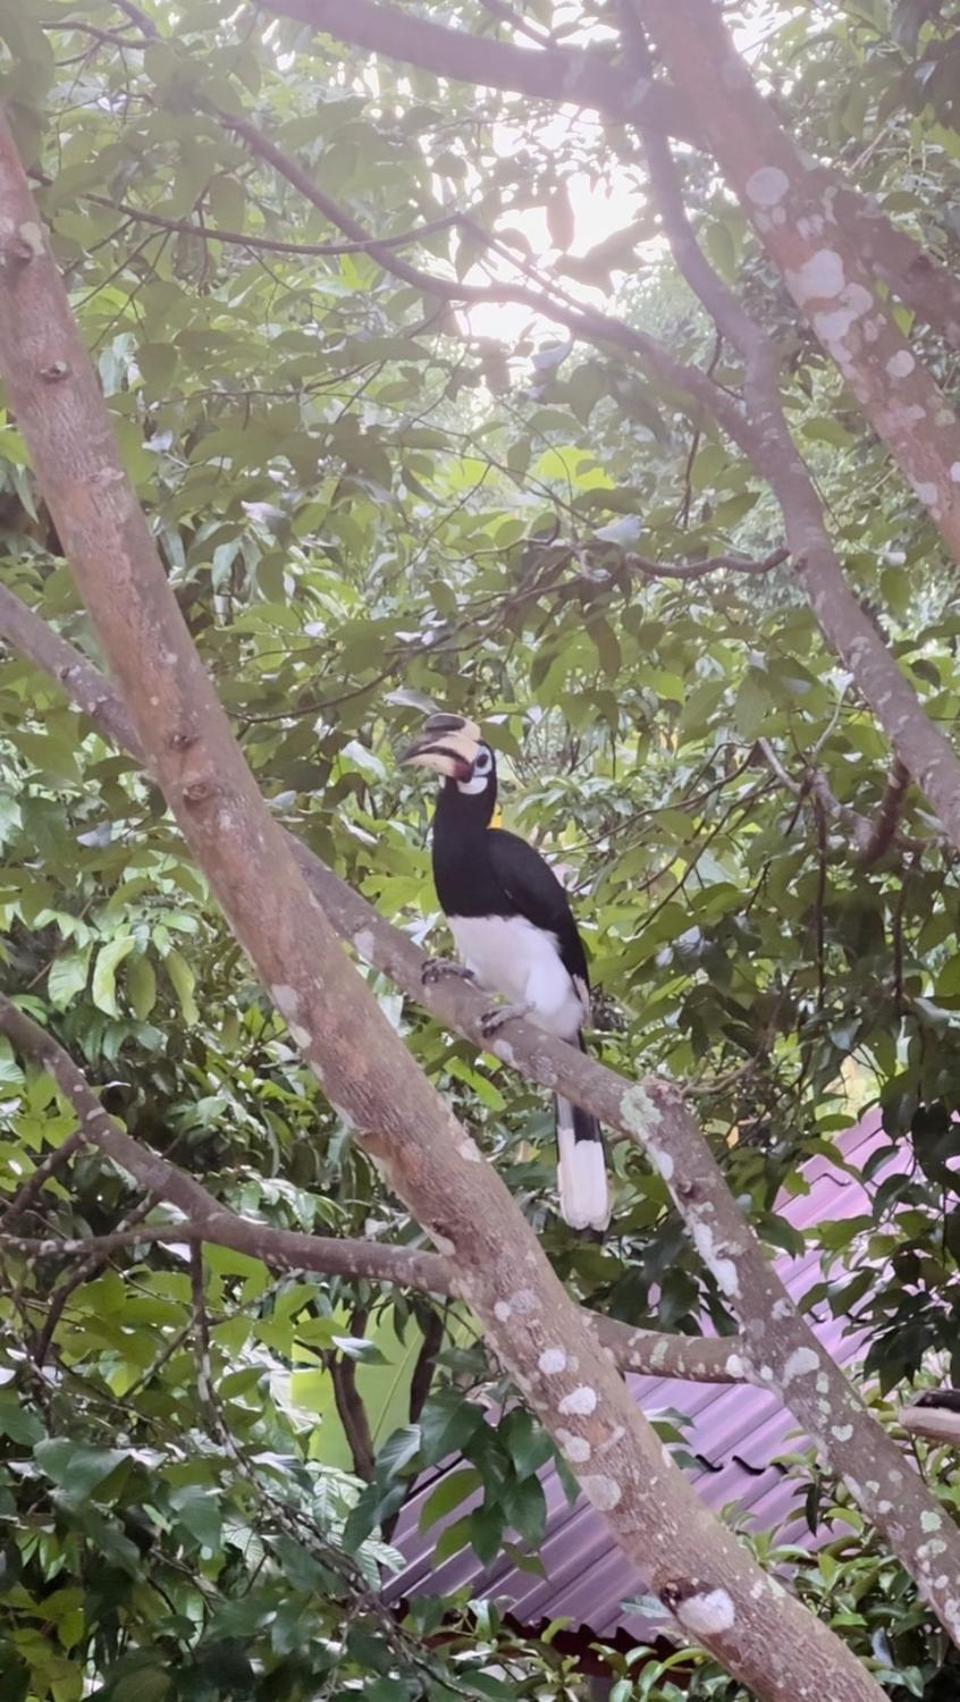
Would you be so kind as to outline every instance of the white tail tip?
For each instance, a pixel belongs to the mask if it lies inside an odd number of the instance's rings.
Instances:
[[[591,1229],[602,1231],[608,1227],[611,1211],[604,1148],[600,1140],[576,1140],[572,1128],[560,1126],[557,1133],[559,1157],[557,1178],[561,1215],[570,1227],[577,1230]]]

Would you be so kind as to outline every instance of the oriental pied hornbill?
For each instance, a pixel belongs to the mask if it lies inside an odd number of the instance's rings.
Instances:
[[[433,824],[432,860],[436,892],[463,962],[462,966],[436,961],[427,966],[426,977],[459,972],[510,1002],[490,1012],[483,1025],[488,1034],[512,1017],[526,1015],[544,1030],[583,1048],[582,1027],[589,1014],[589,983],[585,953],[565,891],[539,852],[515,835],[492,826],[497,796],[496,758],[475,724],[455,714],[437,714],[428,719],[418,740],[400,757],[403,763],[433,769],[444,777]],[[557,1096],[558,1186],[562,1217],[574,1229],[605,1230],[610,1214],[603,1139],[597,1119]]]

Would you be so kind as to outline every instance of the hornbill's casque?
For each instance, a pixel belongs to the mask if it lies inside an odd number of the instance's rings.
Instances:
[[[491,826],[497,795],[496,758],[475,724],[455,714],[437,714],[428,719],[418,740],[400,756],[403,763],[431,769],[444,776],[433,825],[432,863],[437,896],[449,923],[463,965],[432,962],[424,974],[461,973],[509,1001],[483,1019],[487,1035],[515,1016],[527,1016],[542,1029],[583,1048],[582,1027],[589,1015],[589,980],[585,953],[564,888],[540,854],[516,835]],[[593,1116],[557,1095],[558,1187],[562,1217],[574,1229],[605,1230],[610,1214],[604,1147],[599,1124]]]

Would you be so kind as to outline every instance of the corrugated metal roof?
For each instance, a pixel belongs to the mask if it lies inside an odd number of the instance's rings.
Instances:
[[[582,1498],[571,1508],[554,1468],[540,1474],[548,1506],[547,1534],[539,1555],[546,1576],[535,1576],[520,1569],[505,1555],[487,1569],[468,1548],[435,1567],[432,1558],[442,1523],[424,1534],[418,1528],[422,1506],[443,1473],[430,1474],[404,1508],[393,1540],[407,1564],[389,1584],[390,1599],[421,1593],[446,1593],[469,1587],[471,1594],[496,1597],[525,1625],[562,1616],[600,1636],[612,1636],[619,1626],[640,1637],[652,1629],[637,1615],[623,1612],[623,1601],[646,1593],[646,1579],[614,1543],[602,1518]],[[704,1502],[716,1511],[734,1504],[759,1529],[782,1528],[796,1511],[796,1491],[773,1462],[779,1454],[807,1445],[790,1414],[783,1410],[776,1395],[747,1386],[689,1384],[666,1378],[630,1376],[632,1395],[650,1418],[671,1409],[688,1419],[683,1432],[686,1448],[712,1464],[693,1467],[689,1474]],[[803,1169],[810,1192],[778,1200],[777,1210],[796,1230],[869,1212],[871,1202],[862,1182],[820,1156]],[[793,1298],[802,1298],[821,1276],[821,1255],[816,1248],[797,1257],[781,1256],[775,1264]],[[876,1113],[843,1135],[837,1145],[844,1159],[859,1171],[873,1151],[885,1141]],[[846,1321],[829,1316],[810,1319],[821,1342],[841,1366],[859,1356],[862,1337],[845,1333]],[[889,1167],[870,1183],[871,1194]],[[455,1511],[458,1518],[472,1504],[468,1501]]]

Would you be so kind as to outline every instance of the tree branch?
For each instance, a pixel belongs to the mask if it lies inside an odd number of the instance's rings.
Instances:
[[[259,0],[266,10],[308,25],[335,38],[451,79],[599,111],[614,118],[638,120],[688,140],[695,134],[691,119],[671,89],[651,81],[642,86],[599,54],[562,48],[531,50],[457,30],[374,0],[350,0],[349,7],[340,0]]]
[[[731,410],[720,422],[771,486],[783,513],[788,543],[812,609],[827,640],[848,667],[860,691],[890,739],[896,755],[928,795],[952,843],[960,849],[960,760],[946,736],[930,721],[873,622],[850,589],[829,536],[817,492],[791,436],[779,391],[779,357],[760,325],[755,324],[703,255],[687,215],[668,143],[646,131],[644,139],[662,222],[680,271],[745,360],[745,411]],[[646,0],[630,0],[641,7]]]
[[[726,1371],[780,1389],[797,1417],[840,1471],[847,1473],[857,1499],[869,1512],[878,1498],[891,1504],[874,1515],[880,1528],[916,1489],[905,1480],[898,1451],[863,1409],[839,1369],[819,1345],[795,1308],[739,1211],[690,1112],[677,1091],[658,1082],[634,1087],[594,1060],[524,1022],[512,1022],[509,1036],[493,1042],[494,1051],[528,1080],[561,1091],[627,1139],[641,1141],[668,1184],[676,1206],[698,1248],[748,1328],[732,1351],[726,1341]],[[291,838],[297,858],[313,893],[337,931],[363,959],[391,978],[406,994],[483,1051],[490,1049],[480,1023],[489,1002],[478,990],[461,981],[422,981],[427,957],[307,848]],[[616,1353],[620,1367],[712,1381],[725,1347],[699,1338],[682,1346],[672,1337],[670,1358],[660,1340],[609,1319],[596,1323],[598,1339]],[[43,667],[48,648],[41,620],[18,621],[30,657]],[[936,1508],[923,1499],[911,1518],[906,1565],[916,1564],[916,1540],[924,1509],[931,1517]],[[869,1481],[887,1485],[887,1494],[864,1487],[858,1476],[866,1453],[878,1453],[878,1474]],[[750,1274],[751,1305],[729,1291],[742,1268]],[[891,1545],[903,1554],[906,1533],[895,1517]],[[674,1350],[685,1355],[683,1371],[667,1371]],[[98,700],[103,688],[80,675],[89,695]],[[62,664],[64,642],[58,639],[54,654]],[[838,1438],[835,1430],[846,1430],[849,1418],[851,1436]],[[396,1249],[376,1249],[393,1258]],[[798,1377],[797,1364],[810,1370]]]
[[[378,248],[387,251],[414,245],[446,230],[469,223],[471,234],[476,235],[480,228],[463,214],[454,213],[428,221],[413,230],[386,237],[369,237],[341,242],[303,243],[204,225],[185,219],[169,218],[125,201],[113,200],[105,196],[90,194],[84,198],[97,205],[114,210],[132,220],[157,228],[199,239],[205,242],[218,242],[256,251],[304,257],[336,256],[357,252],[366,253]]]
[[[336,226],[357,242],[389,273],[430,297],[463,306],[485,303],[515,303],[526,306],[591,344],[608,344],[635,354],[671,387],[706,406],[715,418],[732,430],[739,416],[738,405],[703,373],[674,359],[653,336],[638,330],[620,318],[576,305],[547,282],[532,288],[516,284],[469,285],[434,275],[399,258],[381,243],[371,239],[359,221],[317,185],[310,173],[247,119],[214,109],[219,122],[244,140],[254,154],[268,163]],[[495,245],[516,264],[521,263],[498,241],[468,219],[460,221],[483,241]]]
[[[911,778],[908,770],[900,760],[896,759],[891,767],[882,801],[875,817],[870,826],[870,832],[865,842],[861,846],[861,861],[864,866],[869,866],[880,859],[897,837],[897,832]]]
[[[625,553],[622,558],[623,564],[630,571],[648,579],[665,580],[675,579],[685,582],[696,582],[720,570],[752,576],[765,575],[790,559],[789,548],[780,548],[760,560],[752,560],[735,554],[713,557],[703,561],[684,564],[654,561],[632,553]]]
[[[363,1482],[370,1483],[375,1474],[376,1453],[365,1407],[357,1386],[355,1361],[348,1355],[338,1351],[332,1351],[325,1356],[326,1366],[331,1378],[335,1404],[350,1450],[354,1472]],[[366,1327],[368,1313],[364,1310],[353,1312],[350,1322],[350,1334],[362,1337]]]
[[[579,49],[529,49],[469,34],[369,0],[344,5],[338,0],[259,0],[271,12],[310,24],[335,38],[452,80],[590,108],[613,120],[633,122],[676,138],[701,143],[700,125],[676,88],[636,77],[621,66]],[[869,199],[836,177],[814,172],[834,195],[836,218],[856,245],[862,261],[954,348],[960,348],[960,279],[893,224]]]
[[[900,851],[915,852],[939,843],[934,835],[928,840],[900,837],[897,830],[910,780],[909,772],[898,759],[894,761],[877,815],[871,819],[837,799],[824,771],[814,765],[808,765],[799,780],[788,772],[769,740],[760,737],[758,747],[780,784],[797,799],[812,797],[824,814],[837,821],[851,833],[862,866],[867,867],[878,861],[894,843]]]
[[[683,1626],[764,1702],[792,1702],[798,1675],[837,1702],[879,1702],[882,1690],[833,1632],[772,1584],[736,1537],[709,1515],[680,1471],[665,1459],[659,1441],[581,1318],[504,1185],[431,1086],[340,947],[320,904],[311,902],[283,833],[264,804],[190,638],[142,512],[127,481],[100,389],[76,325],[6,122],[0,132],[0,371],[41,488],[107,659],[168,803],[227,917],[333,1104],[342,1107],[363,1147],[444,1254],[456,1260],[465,1295],[520,1392],[568,1457],[584,1492]],[[567,1047],[577,1067],[598,1070],[597,1096],[610,1095],[613,1126],[644,1140],[717,1283],[738,1308],[752,1357],[836,1464],[855,1482],[867,1456],[872,1474],[859,1496],[951,1629],[960,1624],[960,1541],[923,1485],[905,1482],[901,1458],[797,1313],[747,1226],[678,1092],[664,1083],[631,1088]],[[920,1567],[921,1516],[937,1518],[939,1551],[935,1579]],[[522,1031],[535,1056],[550,1041],[526,1023]],[[512,1062],[515,1042],[502,1038],[493,1049]]]
[[[889,308],[876,294],[873,276],[833,205],[835,193],[807,171],[794,145],[759,92],[712,0],[636,0],[637,11],[649,28],[678,89],[701,120],[711,151],[799,308],[857,398],[864,413],[926,508],[953,556],[960,561],[960,484],[951,474],[960,464],[960,424],[928,370],[917,360]]]
[[[951,348],[960,351],[960,275],[937,261],[908,234],[896,227],[870,197],[861,194],[833,174],[823,173],[825,192],[830,193],[837,221],[853,240],[864,263],[904,303],[925,323],[940,334]]]
[[[82,1142],[94,1145],[151,1193],[185,1214],[182,1222],[141,1224],[96,1237],[26,1237],[9,1234],[7,1224],[22,1213],[23,1192],[12,1202],[0,1224],[0,1249],[33,1257],[102,1259],[121,1249],[155,1244],[220,1245],[286,1270],[310,1270],[328,1276],[390,1283],[442,1296],[462,1297],[455,1266],[439,1254],[367,1240],[323,1237],[279,1228],[239,1215],[172,1163],[133,1138],[107,1113],[81,1071],[55,1038],[4,996],[0,994],[0,1027],[19,1052],[49,1072],[81,1121],[77,1132],[53,1155],[62,1159]],[[684,1338],[641,1329],[585,1311],[581,1315],[624,1371],[707,1382],[735,1382],[749,1379],[741,1338]],[[42,1164],[30,1180],[38,1194],[51,1171]]]

